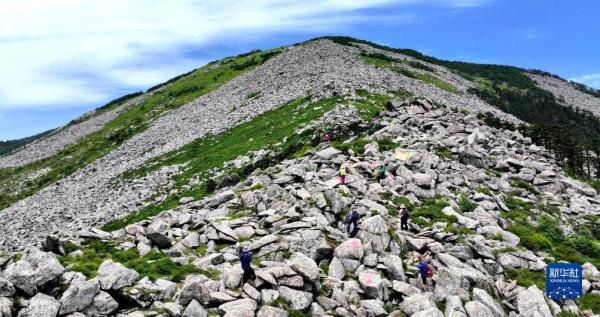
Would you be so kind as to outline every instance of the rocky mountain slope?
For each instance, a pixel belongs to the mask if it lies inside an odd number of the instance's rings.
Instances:
[[[0,310],[4,316],[182,316],[296,316],[300,315],[325,316],[589,316],[600,313],[600,227],[600,199],[594,187],[566,176],[551,154],[514,128],[524,122],[479,98],[482,82],[448,65],[401,50],[390,50],[360,41],[349,43],[334,38],[316,40],[267,52],[252,52],[207,65],[145,94],[120,103],[3,158],[6,167],[0,170],[0,185],[6,206],[0,219],[2,249],[9,251],[0,264]],[[551,301],[544,297],[544,267],[553,260],[585,263],[584,297],[578,301]],[[424,253],[435,269],[434,284],[423,291],[416,286],[415,258]],[[238,252],[244,244],[252,250],[258,279],[242,285]],[[351,209],[363,215],[357,237],[348,236],[343,222]],[[398,205],[410,206],[410,231],[399,230]],[[344,186],[335,175],[342,164],[350,171]],[[37,155],[36,144],[44,144],[55,152]],[[387,175],[379,180],[373,173],[384,163]],[[321,142],[322,133],[331,133],[333,141]],[[107,113],[116,115],[112,120],[97,119]],[[102,144],[103,151],[90,144]],[[563,96],[565,103],[576,101]]]

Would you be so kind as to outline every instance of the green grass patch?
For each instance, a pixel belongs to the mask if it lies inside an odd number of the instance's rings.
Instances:
[[[433,85],[441,89],[449,92],[457,94],[461,92],[455,87],[449,83],[433,75],[426,73],[420,73],[414,72],[404,67],[398,66],[398,64],[402,64],[403,61],[397,60],[380,53],[366,54],[362,53],[360,57],[366,64],[370,64],[379,67],[391,70],[395,72],[414,79],[422,81],[428,84]],[[408,66],[421,65],[425,67],[415,67],[422,69],[429,67],[421,63],[415,64],[419,62],[408,62]]]
[[[581,297],[578,301],[582,309],[590,309],[596,314],[600,313],[600,295],[590,294],[586,294]]]
[[[459,210],[461,213],[470,212],[474,211],[478,206],[476,202],[471,201],[466,195],[461,195],[461,197],[458,202]]]
[[[89,135],[48,158],[19,167],[0,169],[0,210],[15,202],[31,195],[50,184],[71,174],[108,153],[133,136],[145,130],[153,120],[167,111],[177,108],[201,96],[213,91],[237,76],[262,62],[265,56],[273,56],[278,50],[263,52],[257,52],[234,60],[225,64],[214,63],[205,66],[179,77],[161,90],[155,90],[153,94],[138,104],[129,108],[98,131]],[[43,169],[49,170],[46,174],[30,180],[29,175]],[[232,66],[244,64],[249,60],[260,62],[244,68]],[[19,191],[13,190],[20,187]]]
[[[539,191],[530,183],[524,180],[518,179],[519,178],[515,178],[510,180],[510,182],[511,186],[523,189],[533,194],[538,195]]]
[[[490,188],[486,187],[479,187],[475,190],[478,192],[489,196],[493,196],[493,194]]]
[[[445,222],[449,224],[453,224],[458,222],[458,219],[454,216],[448,216],[441,212],[442,209],[449,205],[446,199],[442,197],[437,197],[433,198],[424,198],[421,200],[423,204],[413,209],[410,213],[410,218],[412,222],[419,225],[428,227],[432,225],[436,222]],[[429,219],[425,221],[423,218]]]
[[[438,157],[445,159],[450,159],[452,158],[452,154],[450,150],[446,147],[440,147],[435,152]]]
[[[118,250],[111,245],[97,240],[88,240],[86,245],[79,249],[83,252],[83,256],[79,256],[71,257],[67,256],[58,258],[64,266],[71,266],[71,270],[80,272],[88,278],[93,278],[97,273],[97,269],[103,261],[110,259],[138,272],[141,277],[146,276],[153,280],[160,278],[165,278],[175,282],[178,282],[184,279],[186,275],[199,273],[204,274],[211,278],[218,277],[218,272],[206,271],[199,270],[193,265],[179,265],[160,252],[152,251],[141,258],[136,249],[122,250]]]
[[[517,284],[525,287],[529,287],[535,284],[540,290],[545,290],[546,286],[546,279],[544,271],[531,271],[527,269],[515,269],[506,271],[506,277],[510,280],[516,280]]]

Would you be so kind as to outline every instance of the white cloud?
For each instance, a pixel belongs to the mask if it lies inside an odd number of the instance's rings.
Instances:
[[[74,107],[103,101],[118,87],[146,87],[198,66],[206,61],[181,57],[178,53],[185,46],[204,47],[229,41],[241,42],[248,41],[253,37],[284,31],[323,32],[339,30],[345,26],[365,20],[378,20],[384,23],[414,23],[417,17],[409,12],[386,17],[364,15],[358,10],[393,5],[416,5],[424,2],[451,7],[465,7],[481,5],[489,0],[362,0],[290,1],[268,0],[245,1],[139,0],[47,0],[0,0],[0,109],[43,107],[50,105]]]
[[[594,73],[592,74],[588,74],[570,78],[568,79],[570,80],[584,84],[597,89],[600,89],[600,73]]]

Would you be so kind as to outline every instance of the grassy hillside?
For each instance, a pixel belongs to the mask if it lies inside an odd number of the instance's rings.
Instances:
[[[145,130],[153,120],[168,111],[179,107],[203,95],[215,90],[235,77],[261,64],[277,54],[279,49],[267,51],[254,51],[253,53],[225,59],[218,63],[212,63],[188,73],[183,76],[179,76],[158,87],[151,88],[153,92],[150,96],[122,113],[114,120],[105,125],[102,129],[86,137],[56,154],[48,158],[20,167],[0,169],[0,209],[5,208],[14,202],[29,196],[50,184],[69,175],[113,150],[131,137]],[[44,171],[43,175],[36,175],[40,171]],[[113,106],[120,103],[114,103],[107,106]]]
[[[139,169],[126,174],[126,178],[140,177],[163,166],[168,166],[187,163],[186,168],[174,178],[179,193],[171,195],[159,205],[152,205],[136,213],[131,214],[124,218],[115,220],[105,225],[104,230],[112,231],[157,214],[162,211],[176,207],[181,197],[192,197],[199,199],[211,193],[218,179],[212,177],[211,171],[222,167],[225,163],[250,152],[265,149],[275,151],[275,155],[238,169],[232,168],[222,170],[224,174],[236,174],[243,179],[257,168],[264,168],[281,160],[302,154],[319,140],[314,139],[313,131],[308,130],[299,135],[294,133],[301,125],[317,119],[337,105],[344,104],[355,106],[365,119],[369,120],[383,109],[386,101],[393,96],[372,95],[360,90],[358,98],[349,98],[342,95],[311,102],[309,96],[294,100],[282,106],[260,115],[249,121],[217,135],[200,138],[178,149],[160,156]],[[187,188],[191,180],[199,178],[203,181],[202,185]],[[394,96],[408,94],[405,92],[397,92]]]

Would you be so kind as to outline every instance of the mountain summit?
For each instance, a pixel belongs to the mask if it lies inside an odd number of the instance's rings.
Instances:
[[[565,316],[600,313],[600,229],[600,198],[594,186],[600,166],[600,92],[541,71],[440,60],[408,49],[395,49],[347,37],[325,37],[286,47],[248,53],[216,61],[140,93],[124,96],[0,157],[0,248],[12,252],[3,262],[2,275],[6,290],[0,310],[6,316],[107,315],[130,316],[297,316],[305,314],[313,316]],[[584,296],[578,301],[553,301],[544,297],[544,268],[552,261],[580,262],[584,268]],[[251,251],[256,278],[245,284],[238,257],[241,248]],[[415,260],[422,255],[434,271],[432,284],[420,285]],[[353,210],[361,216],[356,236],[347,229],[347,217]],[[401,230],[399,208],[402,204],[409,210],[409,230]],[[341,168],[348,174],[343,182],[337,177]]]

